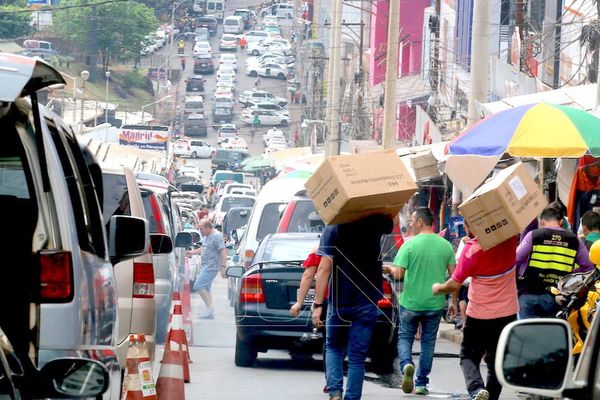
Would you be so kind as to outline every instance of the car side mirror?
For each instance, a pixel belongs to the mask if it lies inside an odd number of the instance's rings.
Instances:
[[[150,241],[153,254],[170,254],[173,250],[173,244],[172,240],[168,235],[164,234],[150,234]]]
[[[193,244],[193,237],[191,233],[189,232],[180,232],[176,235],[175,246],[177,248],[178,248],[185,247],[183,248],[191,247]]]
[[[142,255],[147,251],[149,244],[148,223],[145,219],[131,216],[123,216],[116,215],[111,217],[109,225],[109,253],[111,261],[113,264]]]
[[[226,276],[234,278],[241,278],[245,272],[245,270],[243,266],[232,266],[227,268],[226,272]]]
[[[107,369],[103,364],[98,361],[88,359],[76,358],[58,358],[50,361],[42,367],[41,372],[42,376],[50,382],[50,386],[55,392],[50,395],[54,398],[94,398],[104,393],[107,389],[109,385],[109,374]]]
[[[554,398],[562,398],[562,394],[569,380],[569,374],[572,374],[572,359],[571,355],[572,345],[571,329],[566,321],[557,319],[527,319],[513,322],[505,327],[501,334],[498,344],[495,362],[495,370],[501,385],[523,392]]]

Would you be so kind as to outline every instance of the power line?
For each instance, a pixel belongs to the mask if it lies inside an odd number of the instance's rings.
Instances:
[[[116,3],[129,2],[132,0],[106,0],[87,4],[81,4],[62,6],[57,6],[50,9],[42,9],[40,10],[32,9],[10,10],[0,11],[0,15],[5,14],[7,15],[12,14],[31,13],[43,11],[47,11],[52,12],[67,9],[78,8],[91,7],[99,5],[109,4]]]

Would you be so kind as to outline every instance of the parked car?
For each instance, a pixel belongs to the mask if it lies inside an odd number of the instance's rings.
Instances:
[[[261,31],[249,31],[244,34],[244,38],[248,44],[253,43],[259,42],[263,40],[268,39],[269,36],[267,32]]]
[[[278,138],[273,138],[270,140],[268,145],[265,149],[265,153],[270,153],[274,151],[277,151],[284,150],[288,149],[288,145],[287,141],[283,138],[276,137]]]
[[[211,218],[214,223],[220,225],[222,224],[224,216],[228,212],[230,208],[235,207],[253,207],[256,200],[254,196],[228,194],[221,197],[215,207],[213,212],[211,214]]]
[[[209,39],[209,32],[208,28],[204,27],[197,27],[195,30],[195,42],[202,41],[208,41]]]
[[[271,63],[266,63],[262,64],[256,65],[247,68],[247,74],[254,77],[258,76],[274,78],[285,80],[289,74],[288,69],[286,65]]]
[[[283,132],[279,129],[275,128],[270,128],[272,129],[267,130],[267,132],[263,134],[262,140],[265,147],[268,146],[269,142],[272,138],[281,138],[285,140],[285,136]]]
[[[211,54],[201,54],[194,57],[194,63],[193,74],[211,74],[215,72],[214,64],[213,63]]]
[[[233,15],[241,17],[243,19],[244,29],[251,29],[256,23],[256,15],[254,11],[247,9],[236,9]]]
[[[236,82],[229,77],[224,76],[216,83],[215,92],[215,97],[224,96],[229,97],[233,100],[233,93],[236,89]]]
[[[272,24],[279,26],[279,20],[276,16],[270,15],[265,15],[264,17],[263,15],[262,22],[263,26],[274,25]]]
[[[257,56],[261,55],[274,50],[279,50],[285,55],[284,47],[278,43],[273,42],[270,40],[264,40],[257,43],[255,42],[248,44],[246,51],[248,55]]]
[[[221,149],[217,149],[213,157],[211,162],[213,171],[223,169],[227,169],[231,163],[235,161],[240,162],[249,157],[249,155],[246,151],[236,150]],[[239,183],[243,183],[243,180]]]
[[[44,59],[48,59],[58,55],[58,53],[51,42],[47,41],[39,40],[28,39],[23,42],[23,47],[25,48],[27,55],[34,57],[34,56],[38,56]]]
[[[248,125],[252,125],[256,115],[259,119],[259,125],[266,126],[275,126],[279,125],[282,126],[287,126],[289,122],[289,116],[270,110],[251,110],[242,112],[241,118],[242,122]]]
[[[245,111],[248,110],[252,111],[255,110],[269,110],[274,111],[281,114],[289,116],[289,110],[276,104],[270,102],[264,101],[250,101],[246,104],[248,105]],[[281,132],[279,129],[271,129],[271,131],[275,130]]]
[[[191,149],[190,157],[195,158],[211,158],[216,150],[215,148],[214,148],[206,142],[201,140],[190,140],[190,151]]]
[[[222,230],[223,234],[228,236],[229,239],[233,239],[232,236],[232,232],[246,225],[247,225],[252,209],[251,207],[231,207],[224,217],[222,225]]]
[[[242,17],[233,15],[228,17],[224,18],[223,25],[223,32],[233,34],[242,34],[244,31],[244,22]]]
[[[217,106],[213,107],[212,116],[213,121],[213,125],[221,125],[224,123],[231,122],[233,119],[233,109],[228,106]]]
[[[230,95],[222,95],[214,98],[213,107],[225,107],[230,108],[233,113],[234,102],[233,97]]]
[[[245,140],[245,139],[239,137],[236,137],[232,138],[226,138],[219,144],[221,148],[226,149],[237,150],[241,150],[248,151],[248,146]]]
[[[323,346],[323,338],[321,334],[313,335],[313,329],[311,308],[315,293],[314,282],[306,296],[303,309],[297,318],[289,318],[289,309],[296,301],[296,295],[304,270],[302,263],[314,247],[319,244],[320,233],[278,233],[267,235],[260,243],[248,269],[241,266],[229,267],[226,272],[229,277],[240,280],[237,287],[237,294],[234,298],[234,309],[236,320],[236,332],[235,365],[242,367],[252,367],[259,352],[266,352],[271,349],[288,350],[292,354],[321,353]],[[390,279],[383,275],[383,291],[377,305],[379,311],[368,354],[371,360],[371,369],[378,373],[388,373],[393,371],[393,362],[397,352],[397,338],[399,318],[399,306]]]
[[[313,203],[306,190],[302,189],[296,193],[287,204],[281,215],[277,230],[278,233],[298,232],[300,233],[313,232],[321,233],[325,226],[325,224],[319,216]]]
[[[212,55],[212,48],[209,42],[207,41],[203,41],[199,42],[196,42],[193,48],[193,52],[194,56],[197,56],[201,54],[205,54]]]
[[[231,80],[235,82],[236,80],[236,71],[231,67],[222,64],[217,72],[217,81],[224,77],[227,77],[231,79]]]
[[[231,50],[236,51],[237,49],[238,44],[237,39],[234,34],[223,34],[220,40],[219,44],[219,48],[221,51],[226,50]]]
[[[184,102],[184,117],[187,117],[191,115],[199,114],[203,115],[204,111],[204,98],[199,95],[191,95],[185,97]]]
[[[35,371],[41,369],[45,378],[50,371],[66,373],[69,364],[77,370],[84,366],[99,366],[89,360],[94,359],[105,365],[93,375],[106,385],[93,391],[95,395],[108,399],[119,399],[121,377],[114,334],[117,328],[117,294],[114,273],[114,264],[146,254],[149,244],[147,223],[142,219],[125,215],[114,215],[107,230],[102,217],[103,183],[101,169],[91,152],[80,144],[72,129],[56,115],[37,103],[37,91],[51,85],[66,84],[60,73],[42,60],[4,53],[0,60],[0,126],[3,133],[0,149],[0,175],[2,179],[0,195],[0,212],[6,228],[0,236],[0,249],[10,262],[4,270],[0,294],[0,327],[12,344],[16,358],[24,366],[19,384],[26,392],[63,390],[72,393],[74,388],[82,389],[83,383],[59,376],[74,387],[42,387]],[[71,361],[55,361],[69,356]],[[107,387],[110,378],[110,390],[102,395]],[[43,397],[55,397],[48,393]],[[28,95],[33,101],[25,100]]]
[[[203,76],[201,75],[192,74],[186,78],[186,92],[194,92],[203,94],[205,90],[204,87],[205,80]]]
[[[186,136],[193,136],[206,137],[208,133],[208,127],[207,122],[203,114],[191,114],[186,117],[184,121],[184,132]]]
[[[163,234],[153,233],[151,237],[151,252],[147,252],[135,258],[117,263],[114,267],[118,301],[118,329],[116,338],[119,363],[123,371],[126,367],[126,361],[130,334],[144,333],[151,361],[155,358],[156,306],[154,297],[155,279],[152,258],[152,254],[171,253],[173,246],[171,238]],[[145,212],[140,190],[134,174],[128,167],[110,168],[103,167],[103,217],[104,223],[108,229],[113,215],[129,215],[142,219],[146,219]]]
[[[224,195],[231,194],[238,194],[242,195],[246,194],[253,189],[252,185],[248,184],[243,184],[235,182],[227,183],[222,189],[217,192],[217,199]]]
[[[227,123],[225,124],[221,124],[218,131],[217,136],[217,144],[221,144],[219,143],[226,138],[231,137],[237,137],[238,135],[238,131],[235,125],[236,124],[231,124]]]
[[[275,96],[269,92],[258,90],[252,89],[254,90],[248,90],[241,93],[239,98],[239,102],[245,105],[247,105],[249,101],[253,100],[258,101],[258,100],[263,101],[267,101],[272,103],[277,104],[283,107],[287,106],[288,103],[286,99],[279,97]]]

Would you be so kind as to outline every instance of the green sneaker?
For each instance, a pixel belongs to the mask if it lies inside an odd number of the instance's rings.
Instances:
[[[429,393],[427,387],[423,386],[417,386],[415,390],[415,394],[420,395],[428,395]]]
[[[401,387],[404,393],[412,393],[412,392],[414,388],[413,375],[414,377],[415,368],[413,364],[407,364],[403,369],[403,375],[402,380]]]

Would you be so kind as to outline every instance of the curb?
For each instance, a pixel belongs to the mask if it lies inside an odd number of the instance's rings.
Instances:
[[[452,329],[450,330],[441,330],[439,333],[439,338],[440,338],[459,344],[461,344],[463,336],[462,331],[463,330],[456,329]]]

